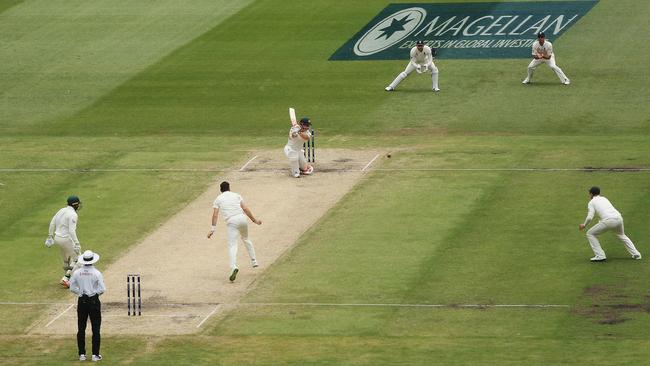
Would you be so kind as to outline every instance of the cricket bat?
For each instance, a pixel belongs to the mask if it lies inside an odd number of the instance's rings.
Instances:
[[[293,126],[297,124],[296,114],[295,113],[295,109],[290,107],[289,110],[289,114],[290,120]]]

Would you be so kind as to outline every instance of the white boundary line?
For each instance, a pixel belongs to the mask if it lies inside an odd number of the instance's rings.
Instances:
[[[381,154],[377,154],[372,160],[365,165],[363,169],[361,169],[362,172],[366,170],[380,155]]]
[[[195,327],[197,328],[201,327],[208,319],[209,318],[217,311],[221,304],[217,304],[214,309]]]
[[[8,301],[6,302],[0,302],[0,305],[57,305],[70,304],[67,302],[12,302]]]
[[[415,304],[375,303],[240,303],[240,305],[261,306],[302,306],[325,307],[392,307],[415,308],[567,308],[571,305],[559,304]]]
[[[73,307],[76,304],[72,303],[74,304],[70,304],[69,307],[60,314],[54,318],[48,323],[47,323],[45,327],[47,328],[48,327],[54,322],[58,319]]]
[[[531,172],[635,172],[650,172],[650,168],[376,168],[375,171],[384,171],[388,172],[395,171],[423,171],[446,172]],[[235,172],[243,170],[223,169],[211,169],[207,168],[203,169],[183,168],[125,168],[103,169],[85,169],[63,168],[49,169],[45,168],[41,169],[37,168],[32,169],[28,168],[0,168],[0,173],[21,173],[65,172],[82,173],[105,172]],[[349,172],[364,172],[379,155],[362,169],[332,169],[328,171]],[[258,169],[249,172],[283,172],[286,170],[280,168],[276,169],[268,168],[270,169]]]
[[[194,304],[190,303],[176,304],[177,303],[155,304],[159,307],[178,307],[183,306],[190,307],[197,306],[214,305],[215,307],[197,327],[199,327],[218,310],[219,306],[281,306],[285,306],[344,307],[396,307],[453,308],[484,308],[488,307],[501,308],[566,308],[572,306],[564,304],[409,304],[387,303],[311,303],[307,302],[297,303],[277,303],[271,302],[267,303],[259,302],[240,302],[231,304],[225,303],[198,303]],[[59,305],[68,303],[56,302],[0,302],[0,305]],[[71,304],[60,316],[76,304]],[[179,316],[177,315],[159,315],[162,316]],[[151,317],[157,315],[147,315]]]
[[[503,171],[526,172],[571,172],[575,171],[580,172],[643,172],[650,171],[650,168],[378,168],[374,170],[387,171],[462,171]]]
[[[256,155],[243,165],[239,170],[240,171],[244,171],[247,166],[259,156]]]

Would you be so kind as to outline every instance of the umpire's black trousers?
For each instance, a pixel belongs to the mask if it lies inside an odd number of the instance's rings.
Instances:
[[[78,305],[77,309],[78,321],[78,328],[77,339],[79,354],[86,354],[85,343],[85,332],[88,318],[90,318],[92,330],[92,355],[100,355],[100,342],[101,312],[101,305],[98,294],[91,297],[84,295],[78,298]]]

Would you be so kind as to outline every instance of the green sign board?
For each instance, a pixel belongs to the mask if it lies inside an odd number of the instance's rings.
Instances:
[[[417,40],[421,40],[431,47],[437,49],[438,58],[529,58],[531,45],[536,39],[537,33],[544,32],[548,40],[554,41],[570,28],[596,4],[597,0],[584,1],[553,1],[484,3],[390,4],[385,8],[331,56],[329,60],[380,60],[405,59]]]

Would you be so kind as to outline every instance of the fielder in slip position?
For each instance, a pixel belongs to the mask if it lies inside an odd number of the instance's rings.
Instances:
[[[78,217],[77,211],[82,207],[79,197],[74,195],[67,198],[67,206],[59,210],[52,218],[49,227],[49,233],[44,245],[48,248],[56,244],[59,248],[63,265],[64,275],[60,280],[60,284],[69,289],[69,282],[71,274],[76,265],[80,252],[80,243],[76,233]]]
[[[434,53],[430,47],[425,45],[423,41],[417,41],[416,46],[411,49],[410,54],[410,60],[405,70],[399,74],[397,76],[390,85],[385,88],[386,91],[392,91],[411,73],[415,70],[419,73],[426,73],[427,71],[431,71],[432,83],[432,90],[436,92],[440,91],[438,83],[438,69],[433,62]]]
[[[288,141],[284,148],[284,152],[290,163],[292,177],[299,178],[301,174],[308,175],[313,174],[313,166],[307,163],[303,147],[305,142],[310,140],[311,136],[310,128],[311,122],[309,118],[303,117],[299,123],[292,121],[292,127],[290,128]]]
[[[237,266],[237,240],[240,236],[245,245],[253,267],[258,267],[255,252],[252,241],[248,238],[248,223],[246,217],[259,226],[263,222],[255,218],[239,194],[230,191],[230,186],[228,182],[224,181],[220,185],[221,194],[216,198],[213,204],[212,226],[207,236],[208,239],[212,237],[216,229],[217,218],[220,211],[223,213],[227,228],[227,235],[229,248],[230,266],[231,267],[229,279],[231,282],[235,281],[237,274],[239,270]]]
[[[560,80],[563,85],[570,85],[570,80],[559,67],[555,64],[555,56],[553,52],[553,47],[551,42],[545,40],[545,34],[541,31],[538,35],[538,40],[532,44],[532,53],[533,59],[528,66],[527,71],[527,77],[523,80],[522,84],[528,84],[532,82],[532,78],[535,70],[540,64],[545,63],[553,70]]]
[[[635,247],[631,240],[625,235],[622,215],[613,206],[607,198],[600,196],[600,188],[595,186],[590,188],[589,193],[591,199],[588,204],[588,214],[583,224],[578,225],[582,231],[593,218],[595,213],[599,216],[600,221],[589,229],[586,235],[589,242],[595,255],[590,261],[594,262],[606,261],[606,256],[599,242],[597,236],[607,231],[614,231],[633,259],[640,260],[642,257],[640,253]]]

